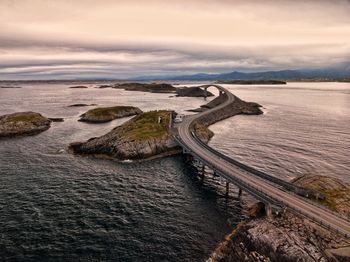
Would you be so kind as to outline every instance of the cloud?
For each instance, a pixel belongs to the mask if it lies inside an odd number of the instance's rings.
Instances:
[[[187,0],[169,1],[151,0],[146,3],[134,0],[116,1],[79,0],[75,1],[13,0],[1,0],[0,5],[0,79],[27,78],[72,78],[76,76],[126,78],[132,76],[151,74],[183,74],[201,72],[225,72],[233,70],[256,71],[277,69],[316,68],[340,65],[350,59],[350,2],[345,0],[295,1],[262,1],[252,0],[244,1],[222,0],[217,1],[201,0]]]

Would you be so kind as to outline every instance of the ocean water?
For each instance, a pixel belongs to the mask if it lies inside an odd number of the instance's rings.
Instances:
[[[237,199],[237,189],[232,186],[229,199],[225,198],[224,182],[217,178],[207,177],[202,184],[187,167],[181,155],[139,163],[119,163],[115,161],[70,155],[66,150],[68,144],[104,134],[130,118],[120,119],[104,124],[88,124],[77,121],[80,115],[91,107],[67,107],[75,103],[95,103],[100,106],[121,105],[135,105],[143,110],[172,109],[185,114],[187,109],[195,108],[205,102],[199,98],[176,98],[166,94],[155,94],[109,89],[96,89],[94,84],[88,84],[89,89],[68,89],[69,84],[23,84],[21,89],[0,89],[0,115],[20,111],[35,111],[49,117],[65,117],[65,122],[53,123],[50,129],[36,136],[0,140],[0,260],[19,261],[204,261],[223,238],[245,215],[244,207],[255,200],[245,193],[242,199]],[[349,153],[350,137],[350,85],[337,83],[292,83],[285,86],[225,86],[246,101],[254,101],[263,105],[264,115],[256,116],[238,116],[225,120],[210,127],[216,134],[210,143],[214,147],[235,158],[271,174],[286,179],[307,173],[334,176],[350,183],[350,157]]]

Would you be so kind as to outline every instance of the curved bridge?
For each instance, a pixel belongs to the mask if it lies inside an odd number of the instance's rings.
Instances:
[[[218,85],[204,85],[199,87],[206,89],[211,86],[216,87],[220,92],[226,94],[226,100],[220,105],[216,107],[195,115],[185,117],[183,121],[177,125],[178,135],[174,136],[176,140],[186,153],[191,155],[204,164],[216,172],[216,173],[245,191],[249,193],[269,206],[279,207],[283,209],[287,208],[316,222],[325,228],[332,230],[346,237],[350,238],[350,221],[346,218],[334,213],[327,209],[312,202],[306,198],[297,195],[299,188],[287,182],[266,174],[239,162],[219,152],[205,144],[197,137],[194,131],[194,126],[196,122],[204,121],[210,114],[214,114],[219,112],[234,102],[235,96],[226,89]]]

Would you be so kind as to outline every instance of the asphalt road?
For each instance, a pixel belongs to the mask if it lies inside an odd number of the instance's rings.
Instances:
[[[311,203],[306,199],[289,192],[285,191],[266,180],[251,174],[235,165],[226,161],[219,156],[203,147],[191,134],[191,123],[207,114],[211,114],[215,111],[219,110],[234,101],[235,96],[226,89],[218,85],[205,85],[201,87],[213,86],[226,93],[228,98],[226,102],[214,108],[201,113],[184,118],[182,123],[177,124],[178,132],[178,136],[182,141],[183,144],[195,155],[204,162],[224,175],[231,182],[237,184],[237,181],[241,181],[243,185],[251,189],[251,193],[256,192],[267,196],[283,206],[308,218],[317,222],[326,228],[331,229],[349,238],[350,238],[350,222],[347,220],[338,216],[327,210]]]

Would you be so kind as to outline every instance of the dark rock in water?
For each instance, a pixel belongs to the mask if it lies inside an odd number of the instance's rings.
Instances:
[[[111,85],[102,85],[95,87],[98,88],[103,89],[106,88],[110,88],[113,86]]]
[[[19,86],[0,86],[0,88],[6,89],[17,88],[23,88]]]
[[[172,93],[176,91],[176,88],[169,84],[163,83],[124,83],[120,84],[117,84],[112,87],[118,89],[123,89],[129,91],[138,91],[156,93]]]
[[[92,109],[81,115],[79,121],[85,122],[96,123],[102,123],[111,121],[115,119],[129,116],[136,115],[142,113],[142,112],[139,108],[130,106],[117,106],[113,107],[104,107]]]
[[[195,86],[196,87],[185,87],[179,88],[176,90],[177,96],[182,97],[210,97],[215,95],[210,92],[205,90],[199,87]]]
[[[83,88],[84,89],[85,88],[89,88],[86,86],[78,85],[80,86],[72,86],[68,88],[76,89]]]
[[[47,118],[53,122],[64,122],[64,118]]]
[[[122,160],[130,159],[131,160],[137,160],[160,156],[169,155],[179,153],[182,151],[178,146],[171,133],[170,126],[170,122],[174,113],[171,111],[164,111],[153,111],[140,114],[131,119],[122,125],[115,128],[105,135],[96,138],[92,138],[85,142],[72,143],[69,147],[72,152],[79,154],[85,154],[102,155]],[[204,127],[199,126],[195,128],[198,131],[200,139],[207,142],[212,135],[210,131]]]
[[[70,107],[78,107],[93,106],[97,106],[97,104],[91,104],[77,103],[79,104],[74,104],[67,106]]]
[[[41,114],[33,112],[21,112],[17,113],[5,115],[0,116],[0,137],[11,137],[19,135],[33,135],[44,131],[50,128],[51,122],[48,118],[42,116]]]

